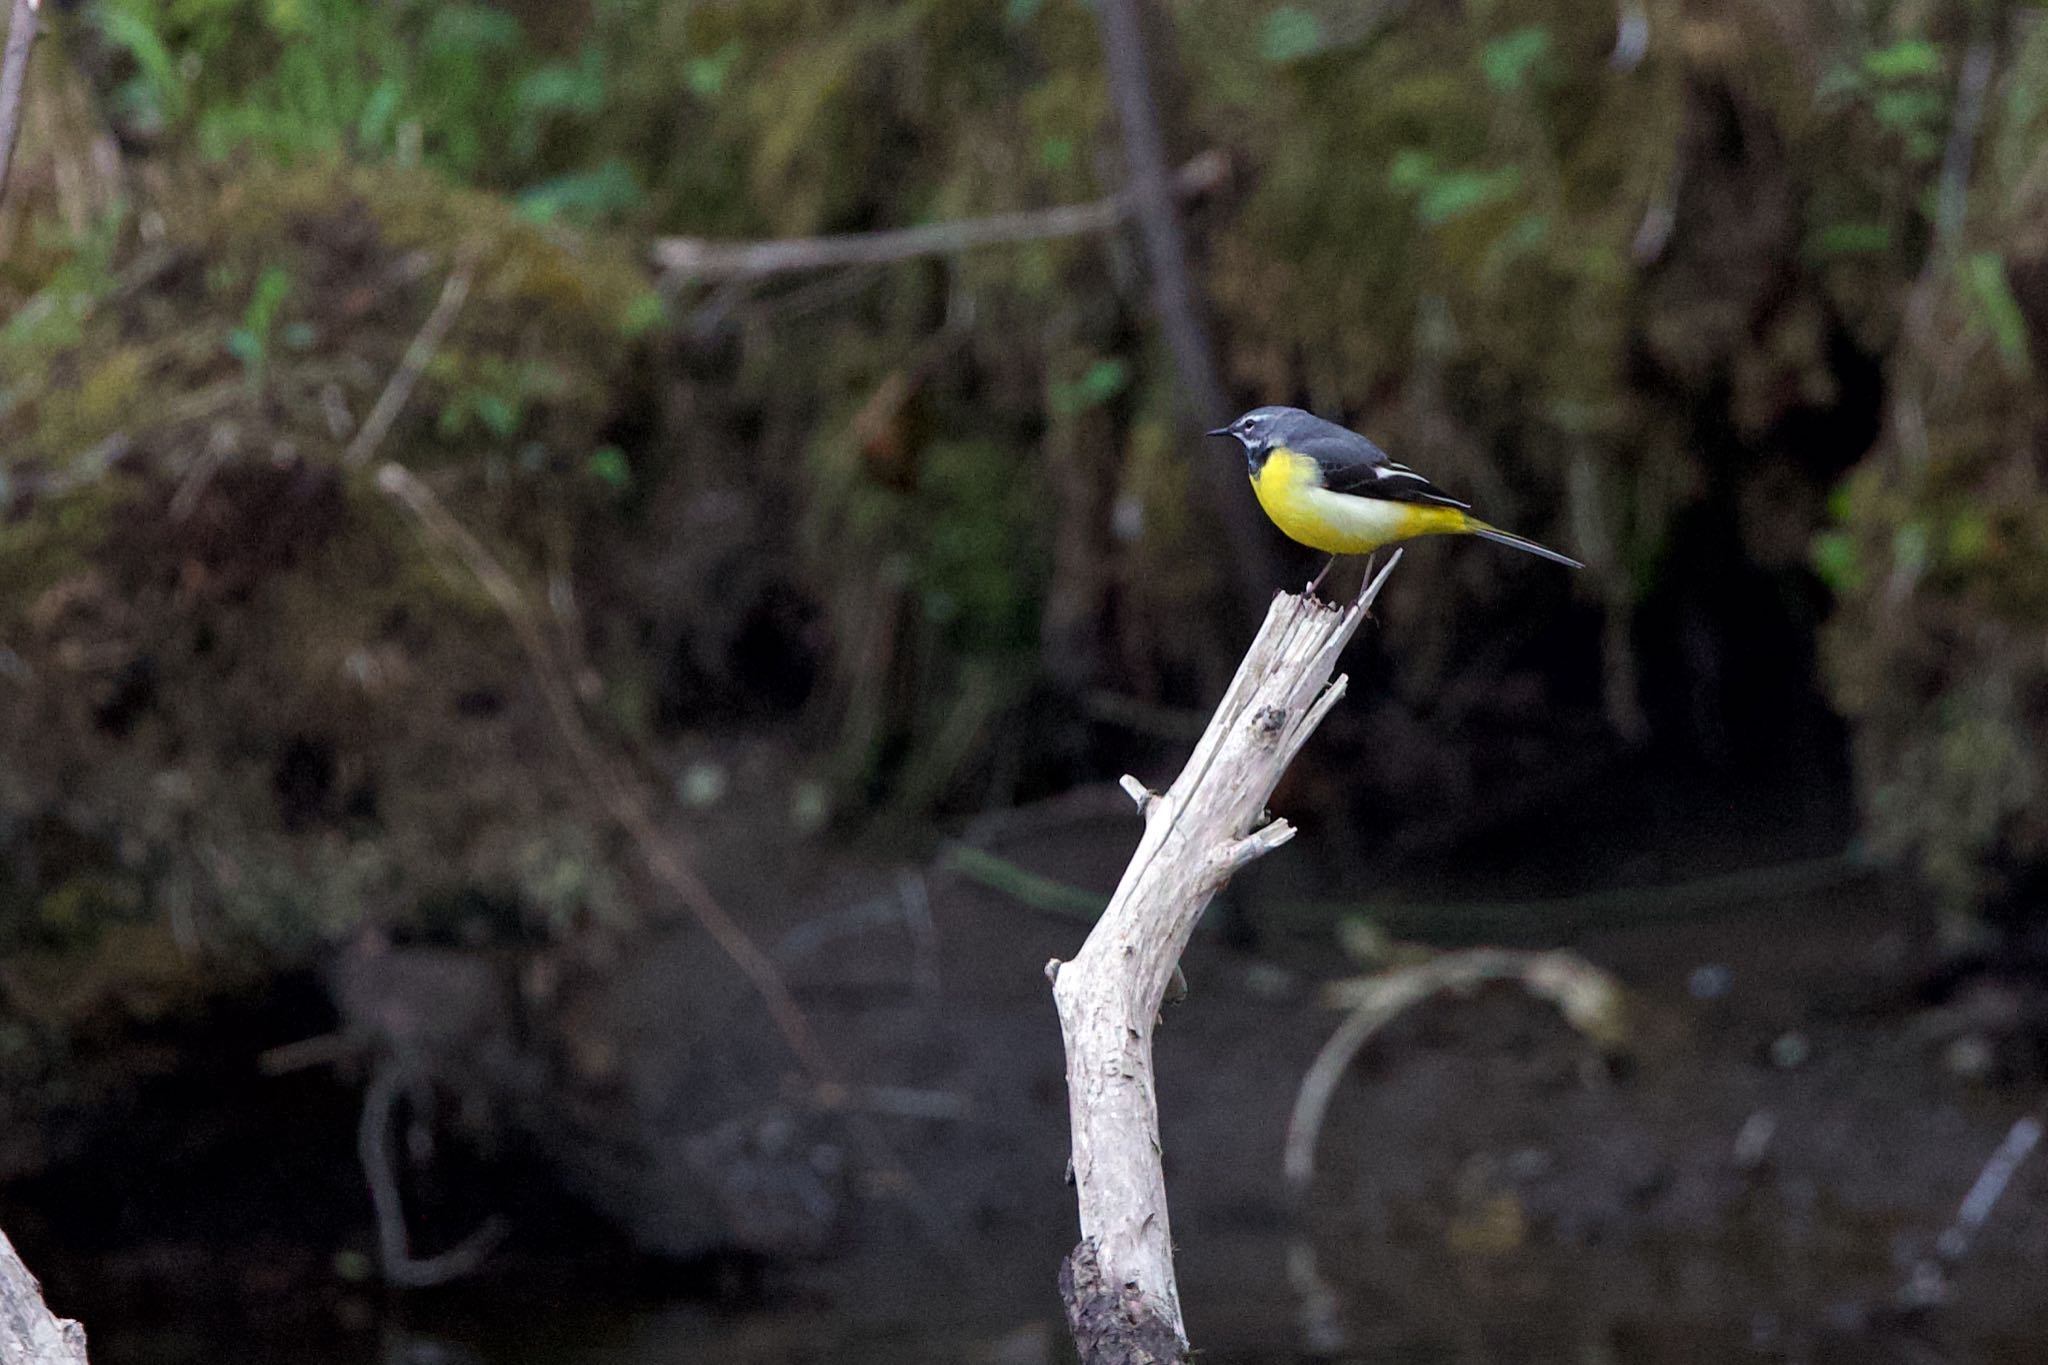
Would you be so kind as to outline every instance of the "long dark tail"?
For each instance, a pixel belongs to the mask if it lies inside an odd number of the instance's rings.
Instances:
[[[1585,567],[1581,562],[1546,547],[1532,540],[1499,529],[1485,523],[1473,520],[1468,524],[1471,533],[1485,540],[1536,555],[1564,566],[1576,569]]]

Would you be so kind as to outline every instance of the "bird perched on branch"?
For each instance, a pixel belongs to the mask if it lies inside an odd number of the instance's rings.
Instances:
[[[1340,555],[1366,554],[1393,543],[1430,535],[1471,535],[1546,558],[1572,568],[1584,567],[1579,561],[1471,516],[1468,504],[1447,495],[1423,476],[1396,462],[1368,438],[1294,407],[1259,406],[1207,435],[1234,437],[1245,449],[1252,486],[1265,513],[1288,537],[1333,556],[1309,588],[1312,593]]]

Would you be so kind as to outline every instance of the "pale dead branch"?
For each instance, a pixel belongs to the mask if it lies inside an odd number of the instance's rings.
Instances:
[[[1286,1181],[1297,1198],[1305,1196],[1314,1173],[1314,1155],[1325,1115],[1338,1081],[1367,1042],[1406,1010],[1443,992],[1469,992],[1490,982],[1517,981],[1533,996],[1553,1003],[1575,1029],[1606,1046],[1622,1041],[1622,993],[1612,978],[1573,953],[1478,948],[1437,956],[1425,962],[1333,987],[1332,1000],[1353,1010],[1320,1051],[1299,1088],[1286,1139],[1283,1164]]]
[[[77,1322],[55,1317],[44,1304],[37,1281],[22,1262],[4,1233],[0,1233],[0,1361],[10,1365],[88,1365],[84,1332]]]
[[[1987,91],[1994,73],[1996,52],[1990,40],[1979,38],[1967,48],[1958,78],[1949,133],[1937,182],[1934,230],[1920,271],[1907,296],[1901,323],[1900,374],[1895,375],[1892,420],[1901,456],[1912,466],[1924,465],[1929,457],[1926,408],[1929,395],[1935,325],[1943,284],[1959,253],[1968,208],[1968,190]],[[1896,598],[1912,585],[1905,577],[1894,577],[1891,594]]]
[[[403,1080],[404,1063],[386,1059],[378,1061],[366,1090],[358,1128],[358,1157],[370,1190],[378,1228],[381,1272],[387,1282],[408,1287],[425,1287],[447,1282],[473,1272],[502,1240],[508,1229],[504,1219],[491,1216],[454,1247],[424,1259],[413,1255],[403,1207],[398,1169],[388,1147]],[[413,1114],[414,1122],[424,1121],[423,1115]]]
[[[440,296],[345,453],[344,463],[351,468],[362,466],[376,452],[459,315],[472,284],[474,263],[465,258],[452,270],[445,283]]]
[[[1175,1278],[1152,1065],[1152,1033],[1163,997],[1199,914],[1234,873],[1293,836],[1291,825],[1264,815],[1265,802],[1292,759],[1344,692],[1347,680],[1332,669],[1398,560],[1398,554],[1347,608],[1332,608],[1310,597],[1279,594],[1185,769],[1165,794],[1153,794],[1134,779],[1124,780],[1144,820],[1144,833],[1115,894],[1075,959],[1047,964],[1066,1048],[1074,1176],[1082,1240],[1061,1271],[1070,1324],[1084,1362],[1186,1361],[1188,1348]]]
[[[930,256],[951,255],[982,248],[1101,233],[1116,227],[1135,212],[1135,197],[1128,192],[1085,203],[998,214],[985,217],[892,230],[766,241],[725,241],[681,236],[658,239],[651,248],[656,265],[678,280],[716,282],[841,268],[878,266]],[[1190,198],[1213,191],[1225,181],[1229,164],[1220,152],[1209,151],[1192,158],[1172,179],[1171,193]]]
[[[1312,1063],[1299,1089],[1285,1140],[1283,1171],[1295,1203],[1305,1205],[1314,1173],[1314,1158],[1323,1122],[1339,1081],[1368,1042],[1408,1009],[1445,992],[1467,993],[1492,982],[1518,981],[1529,994],[1554,1004],[1574,1028],[1603,1046],[1617,1046],[1625,1037],[1623,995],[1617,982],[1573,953],[1478,948],[1440,955],[1420,963],[1337,985],[1330,990],[1331,1000],[1352,1010]],[[1339,1354],[1348,1346],[1334,1291],[1321,1274],[1314,1247],[1304,1232],[1290,1243],[1287,1266],[1290,1283],[1298,1301],[1302,1331],[1309,1348],[1323,1354]]]
[[[1932,1255],[1919,1259],[1899,1296],[1900,1306],[1910,1311],[1931,1308],[1949,1301],[1953,1274],[1966,1257],[1976,1237],[2043,1136],[2043,1122],[2039,1114],[2029,1113],[2016,1120],[1997,1149],[1992,1153],[1960,1205],[1952,1223],[1938,1238]]]

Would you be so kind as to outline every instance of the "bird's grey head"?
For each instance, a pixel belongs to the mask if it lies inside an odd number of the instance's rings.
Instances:
[[[1300,409],[1286,406],[1270,405],[1252,409],[1224,427],[1208,432],[1208,436],[1229,436],[1239,441],[1251,463],[1256,467],[1273,448],[1285,445],[1304,428],[1318,424],[1318,419]]]

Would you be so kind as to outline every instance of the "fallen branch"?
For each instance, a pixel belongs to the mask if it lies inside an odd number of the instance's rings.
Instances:
[[[0,1233],[0,1361],[10,1365],[87,1365],[85,1334],[78,1322],[55,1317],[43,1302],[37,1281],[19,1258],[4,1233]]]
[[[449,274],[440,296],[345,453],[344,463],[351,468],[362,466],[377,451],[459,314],[473,282],[474,261],[465,256]]]
[[[404,1078],[404,1064],[385,1058],[377,1063],[365,1093],[358,1129],[358,1157],[370,1190],[378,1228],[381,1272],[387,1283],[408,1287],[430,1287],[464,1276],[475,1270],[503,1239],[508,1227],[503,1219],[492,1215],[453,1248],[428,1258],[414,1257],[406,1224],[398,1170],[389,1150],[389,1138]],[[414,1114],[414,1122],[424,1121],[421,1115]]]
[[[767,241],[723,241],[690,237],[659,238],[651,249],[655,263],[665,272],[683,279],[709,282],[850,267],[877,266],[924,257],[955,254],[980,248],[1100,233],[1114,228],[1137,211],[1137,199],[1127,192],[1094,201],[893,230]],[[1227,161],[1220,152],[1209,151],[1192,158],[1172,179],[1173,192],[1186,198],[1219,188],[1227,176]]]
[[[40,0],[14,0],[4,53],[0,60],[0,199],[4,195],[18,138],[29,56],[39,29]]]
[[[1529,994],[1553,1003],[1575,1029],[1607,1048],[1625,1039],[1622,992],[1612,978],[1573,953],[1476,948],[1437,956],[1422,963],[1335,986],[1331,1000],[1353,1010],[1316,1056],[1300,1085],[1285,1140],[1283,1172],[1296,1206],[1305,1206],[1314,1173],[1314,1156],[1330,1101],[1339,1081],[1367,1042],[1408,1009],[1445,992],[1468,992],[1491,982],[1518,981]],[[1304,1233],[1290,1244],[1287,1260],[1288,1278],[1299,1302],[1301,1329],[1306,1346],[1321,1355],[1337,1355],[1348,1349],[1335,1293],[1321,1274],[1314,1248]]]
[[[1333,999],[1354,1011],[1330,1038],[1311,1065],[1299,1089],[1286,1136],[1282,1170],[1296,1199],[1306,1196],[1313,1174],[1314,1154],[1327,1108],[1338,1081],[1367,1041],[1406,1010],[1445,991],[1467,992],[1490,982],[1517,981],[1532,995],[1553,1003],[1575,1029],[1607,1047],[1624,1040],[1621,988],[1606,974],[1571,952],[1477,948],[1441,955],[1423,963],[1333,987]]]
[[[1978,1231],[1987,1221],[2013,1179],[2044,1136],[2041,1116],[2031,1113],[2015,1120],[2004,1140],[1987,1161],[1962,1202],[1952,1224],[1938,1237],[1933,1254],[1916,1262],[1911,1275],[1899,1296],[1900,1307],[1909,1311],[1929,1309],[1949,1301],[1953,1274],[1967,1255]]]
[[[1188,1346],[1175,1279],[1153,1077],[1151,1039],[1158,1010],[1198,915],[1233,874],[1294,835],[1288,822],[1264,817],[1264,805],[1289,763],[1345,691],[1346,679],[1331,672],[1399,558],[1398,553],[1347,609],[1333,609],[1309,597],[1279,594],[1189,762],[1169,791],[1158,795],[1125,778],[1146,826],[1117,891],[1074,960],[1047,964],[1066,1048],[1074,1177],[1082,1240],[1063,1267],[1061,1281],[1068,1319],[1085,1365],[1186,1361]]]

